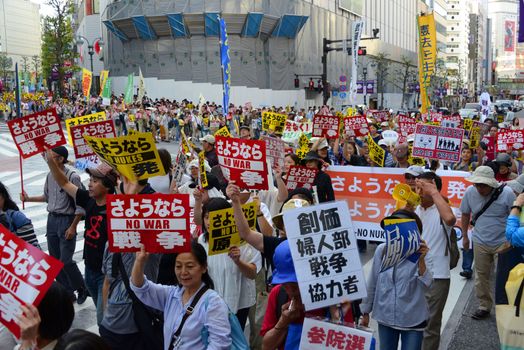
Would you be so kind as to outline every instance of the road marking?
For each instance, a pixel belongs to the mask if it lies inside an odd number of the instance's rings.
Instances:
[[[31,178],[44,174],[46,172],[40,171],[34,171],[24,174],[24,181],[26,181]],[[5,187],[6,186],[10,186],[20,182],[20,179],[18,175],[17,177],[10,179],[4,182]]]

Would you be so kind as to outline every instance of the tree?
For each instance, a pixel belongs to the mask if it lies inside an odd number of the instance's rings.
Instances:
[[[390,61],[388,58],[389,54],[381,52],[372,58],[376,64],[377,88],[377,93],[381,94],[380,106],[378,107],[383,110],[384,100],[384,92],[386,85],[387,81],[388,71]]]
[[[401,56],[401,61],[397,63],[397,69],[395,69],[395,73],[393,78],[391,82],[395,86],[402,91],[402,95],[401,108],[404,108],[405,104],[407,105],[407,101],[406,96],[407,92],[408,84],[416,75],[416,67],[410,59],[406,56]]]
[[[35,81],[38,81],[40,67],[41,61],[39,56],[38,55],[34,55],[33,57],[32,55],[33,70],[35,73]]]
[[[0,72],[2,76],[4,81],[4,85],[6,84],[8,71],[9,72],[12,68],[13,62],[12,58],[7,56],[6,53],[0,53]]]
[[[23,56],[21,57],[22,61],[21,68],[22,68],[22,72],[26,73],[29,69],[29,57],[27,56]]]
[[[53,8],[55,15],[44,17],[42,27],[42,72],[45,77],[50,77],[52,68],[56,65],[58,69],[58,94],[61,98],[64,92],[65,69],[64,62],[68,61],[73,63],[76,56],[75,47],[75,39],[73,29],[71,24],[71,20],[74,9],[72,0],[48,0],[47,4]]]

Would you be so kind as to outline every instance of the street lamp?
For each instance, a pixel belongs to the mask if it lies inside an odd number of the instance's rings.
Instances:
[[[95,38],[92,44],[88,40],[88,39],[81,35],[77,35],[77,44],[80,45],[84,43],[84,42],[87,43],[88,47],[88,53],[90,57],[90,64],[91,72],[93,72],[93,56],[95,52],[94,49],[94,45],[98,40],[99,45],[103,45],[104,43],[101,37]]]

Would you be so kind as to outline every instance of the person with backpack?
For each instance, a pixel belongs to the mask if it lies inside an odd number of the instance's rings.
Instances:
[[[24,202],[47,202],[48,217],[46,231],[47,242],[50,255],[58,259],[64,263],[64,267],[58,276],[56,280],[60,283],[68,290],[73,301],[76,300],[78,304],[83,304],[89,295],[81,273],[73,257],[76,248],[77,226],[85,214],[84,210],[79,206],[77,206],[74,198],[61,188],[50,171],[47,176],[44,186],[44,191],[43,195],[30,197],[24,192],[20,194],[20,200]],[[79,188],[83,187],[80,177],[77,173],[65,166],[68,158],[68,153],[67,148],[63,146],[59,146],[44,154],[49,163],[51,157],[56,163],[69,181]],[[76,291],[78,296],[73,293]]]

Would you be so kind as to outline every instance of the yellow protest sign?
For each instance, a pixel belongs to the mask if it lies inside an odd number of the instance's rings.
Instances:
[[[134,133],[136,134],[112,138],[97,138],[84,135],[84,138],[97,155],[111,165],[122,175],[131,180],[139,180],[146,179],[151,177],[165,175],[166,173],[159,156],[152,133]]]
[[[205,153],[206,152],[202,151],[198,154],[199,166],[199,174],[200,184],[201,188],[205,188],[208,186],[208,182],[207,177],[205,165]]]
[[[272,112],[262,112],[262,131],[273,132],[277,135],[282,135],[284,131],[287,118],[287,115],[283,114],[280,114]]]
[[[346,111],[346,116],[353,116],[357,114],[357,112],[356,108],[348,107]]]
[[[70,128],[73,126],[89,124],[89,123],[99,121],[106,120],[106,113],[104,112],[99,112],[97,113],[91,114],[79,117],[67,119],[65,121],[68,137],[69,144],[73,146],[71,132]]]
[[[480,144],[481,132],[481,128],[479,127],[473,127],[471,128],[470,137],[470,146],[468,146],[472,149],[476,149]]]
[[[215,132],[214,135],[216,137],[218,136],[231,137],[231,135],[227,127],[225,126]]]
[[[230,247],[235,246],[239,246],[245,243],[240,237],[238,233],[238,229],[234,219],[233,209],[231,208],[209,212],[209,245],[208,254],[209,256],[228,252]],[[256,229],[256,224],[257,214],[256,203],[252,202],[241,206],[250,227],[254,230]]]
[[[505,119],[504,115],[497,115],[497,122],[499,123],[503,123],[504,121],[504,117]]]
[[[383,167],[385,162],[385,154],[386,154],[385,150],[380,147],[373,139],[369,134],[368,139],[368,146],[370,159],[375,163],[380,166]]]
[[[134,114],[129,114],[128,117],[130,122],[135,122],[136,118]]]
[[[409,146],[408,151],[408,163],[411,165],[415,165],[423,167],[425,166],[425,159],[423,158],[416,157],[412,157],[412,146]]]
[[[464,130],[470,131],[472,127],[473,123],[473,120],[471,119],[464,119],[463,122],[463,126]]]
[[[307,150],[305,151],[309,150],[309,138],[307,137],[305,133],[302,133],[299,138],[298,143],[298,148],[300,149]]]
[[[103,91],[108,78],[109,72],[108,70],[101,70],[100,73],[100,89],[99,96],[102,96]]]
[[[297,154],[298,158],[302,160],[307,153],[308,151],[308,149],[297,149],[296,152],[296,156]]]

